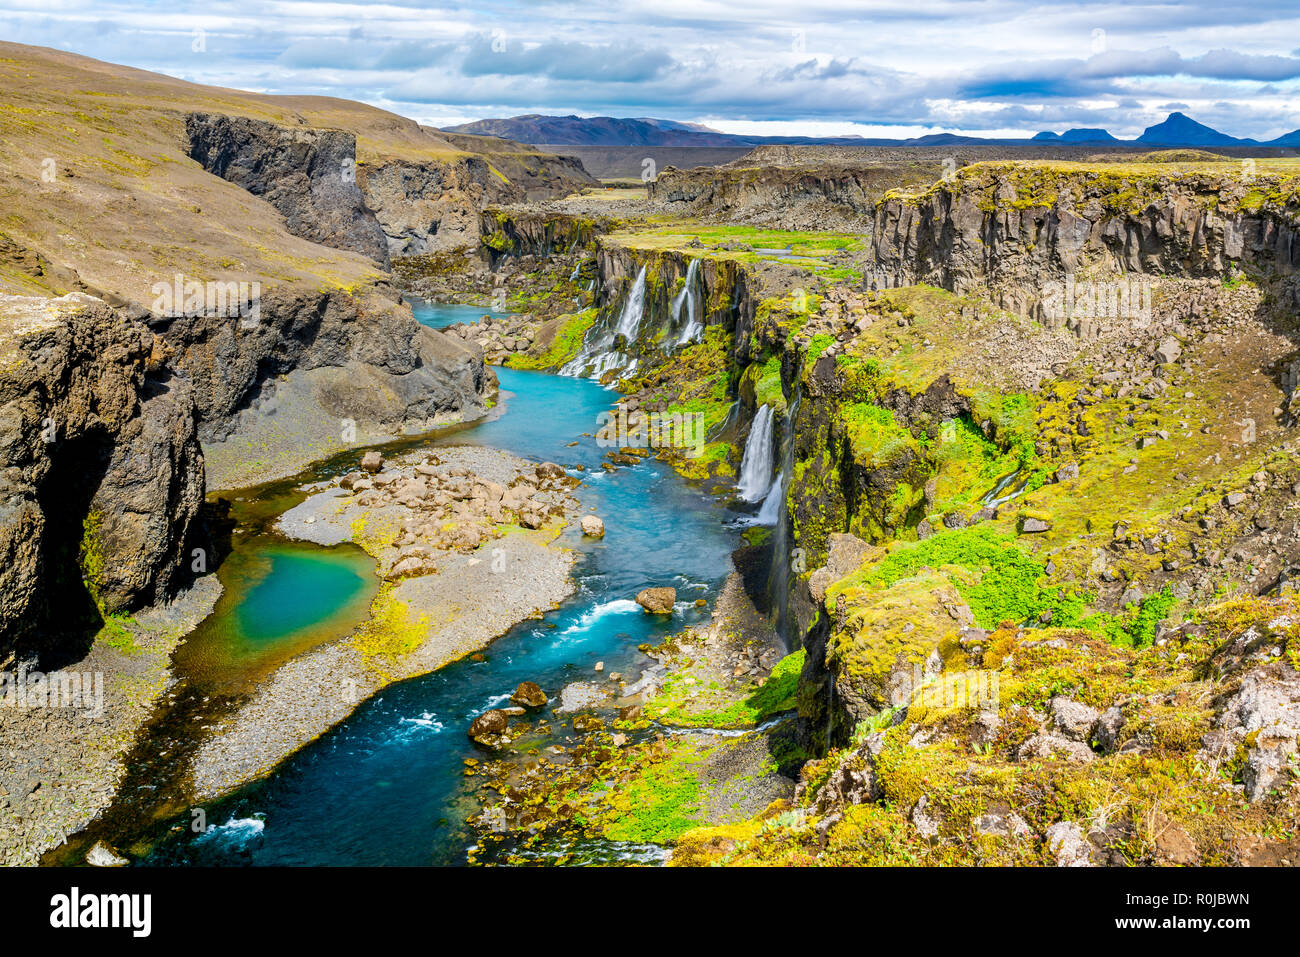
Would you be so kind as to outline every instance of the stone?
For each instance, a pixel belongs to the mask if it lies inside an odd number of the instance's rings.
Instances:
[[[925,839],[930,840],[938,837],[939,831],[939,823],[929,811],[929,804],[928,797],[923,794],[918,800],[912,811],[911,818],[913,824],[920,836]]]
[[[380,452],[372,450],[365,453],[361,460],[360,466],[361,470],[372,474],[380,472],[384,466],[384,457]]]
[[[96,867],[120,867],[129,864],[128,860],[115,852],[112,848],[103,841],[99,841],[89,851],[85,859],[87,864]]]
[[[647,613],[656,614],[671,614],[676,600],[676,590],[672,587],[646,588],[638,593],[635,600]]]
[[[973,820],[973,826],[976,832],[988,836],[1021,838],[1030,836],[1032,830],[1024,819],[1015,813],[999,813],[995,812],[980,815]]]
[[[854,535],[846,533],[832,533],[829,538],[828,555],[826,565],[813,572],[809,579],[808,588],[815,602],[820,602],[824,600],[826,590],[830,585],[846,576],[867,561],[873,560],[883,554],[884,550],[878,546],[872,545]]]
[[[1087,742],[1093,728],[1100,716],[1097,710],[1064,696],[1056,696],[1049,702],[1049,708],[1054,724],[1064,735],[1076,741]]]
[[[1119,707],[1111,707],[1102,713],[1097,720],[1092,733],[1092,741],[1098,747],[1107,752],[1114,751],[1119,744],[1119,737],[1125,722],[1123,714]]]
[[[1176,362],[1183,352],[1180,344],[1176,338],[1172,337],[1168,337],[1160,343],[1155,352],[1156,358],[1162,363],[1167,364]]]
[[[605,527],[603,522],[599,517],[592,515],[587,515],[582,517],[580,525],[584,536],[595,538],[603,538],[605,533]]]
[[[1055,474],[1055,478],[1058,483],[1073,480],[1079,478],[1079,465],[1075,462],[1069,462],[1058,468]]]
[[[581,734],[585,734],[601,730],[605,727],[604,722],[598,717],[591,715],[582,714],[575,717],[571,723],[575,731]]]
[[[511,697],[511,701],[524,707],[533,708],[543,707],[549,700],[547,696],[537,684],[531,681],[525,681],[520,683]]]
[[[1092,847],[1080,826],[1073,822],[1058,822],[1047,829],[1045,836],[1048,849],[1055,859],[1057,866],[1066,867],[1078,867],[1095,866],[1092,857]]]
[[[1031,534],[1043,533],[1049,531],[1052,527],[1049,521],[1033,517],[1026,517],[1021,520],[1021,532]]]
[[[1096,756],[1086,744],[1055,734],[1040,733],[1031,737],[1022,744],[1017,752],[1017,760],[1022,761],[1037,759],[1054,759],[1060,756],[1072,763],[1087,763],[1093,761]]]
[[[491,709],[477,716],[468,730],[468,736],[473,740],[479,743],[493,744],[495,738],[505,733],[508,727],[509,715],[501,709]]]

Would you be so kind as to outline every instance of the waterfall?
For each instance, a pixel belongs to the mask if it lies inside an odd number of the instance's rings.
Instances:
[[[784,422],[780,473],[761,510],[760,518],[771,509],[774,527],[771,539],[773,549],[768,589],[776,615],[776,630],[784,639],[788,648],[796,647],[795,624],[791,619],[789,606],[792,556],[790,549],[790,518],[785,505],[785,485],[793,473],[794,457],[794,430],[801,399],[801,391],[796,383],[795,394],[789,404]]]
[[[784,502],[785,478],[784,468],[773,481],[764,499],[756,518],[757,525],[775,526],[780,519],[782,506]]]
[[[772,439],[772,409],[764,403],[759,409],[753,421],[743,454],[738,492],[743,499],[749,502],[756,502],[769,490],[773,464]]]
[[[643,265],[636,277],[617,322],[612,330],[604,318],[587,330],[580,353],[558,370],[561,376],[578,377],[584,376],[599,380],[608,372],[627,367],[630,360],[628,355],[614,348],[618,334],[627,337],[627,346],[631,346],[637,335],[644,309],[646,270]]]
[[[699,338],[703,331],[703,325],[696,318],[696,298],[695,289],[698,279],[700,259],[692,259],[688,268],[684,286],[672,303],[671,313],[676,324],[681,324],[684,310],[685,323],[675,344],[680,347]]]
[[[646,276],[646,267],[642,266],[634,282],[614,331],[616,335],[624,335],[630,343],[635,340],[643,317]]]

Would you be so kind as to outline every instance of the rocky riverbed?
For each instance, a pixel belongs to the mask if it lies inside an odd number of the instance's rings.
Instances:
[[[282,515],[277,528],[287,537],[330,545],[352,540],[373,555],[384,584],[372,607],[372,619],[351,635],[286,662],[257,687],[248,703],[222,721],[196,756],[192,774],[195,798],[208,800],[264,774],[290,754],[347,716],[359,703],[390,683],[423,674],[481,649],[518,622],[556,606],[574,590],[569,574],[576,555],[554,541],[581,507],[570,491],[579,483],[556,464],[536,465],[495,449],[460,447],[410,455],[389,464],[376,452],[363,458],[363,469],[315,487],[309,499]]]
[[[205,576],[171,604],[144,610],[122,625],[120,633],[96,642],[87,658],[63,670],[62,675],[80,679],[80,698],[60,697],[57,703],[38,683],[35,673],[27,672],[21,698],[11,685],[0,696],[0,865],[35,864],[43,853],[86,825],[109,804],[125,772],[124,762],[136,734],[174,683],[170,656],[182,637],[210,613],[221,591],[215,576]]]

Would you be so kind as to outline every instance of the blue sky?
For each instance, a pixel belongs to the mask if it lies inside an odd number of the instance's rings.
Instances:
[[[0,0],[0,37],[54,47],[201,82],[275,93],[317,93],[360,99],[435,125],[530,112],[649,116],[695,121],[732,132],[891,135],[952,131],[988,135],[1026,135],[1044,129],[1099,126],[1129,137],[1176,109],[1232,134],[1266,139],[1300,128],[1300,2],[1289,0],[1106,3],[1011,0],[879,0],[875,2],[678,0],[444,3],[283,0],[127,3],[116,0]]]

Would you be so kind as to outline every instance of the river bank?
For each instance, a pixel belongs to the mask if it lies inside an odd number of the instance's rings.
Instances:
[[[482,649],[519,622],[554,608],[575,590],[569,575],[575,554],[552,544],[576,512],[578,503],[566,493],[570,483],[559,466],[538,466],[495,449],[441,448],[436,456],[413,452],[370,473],[351,473],[328,483],[313,483],[311,496],[279,517],[274,527],[285,537],[330,546],[353,541],[373,556],[384,584],[371,606],[370,619],[346,637],[290,659],[259,684],[248,702],[218,724],[196,756],[191,774],[194,800],[209,801],[268,772],[286,757],[346,717],[358,703],[391,684],[439,669],[449,662]],[[536,494],[546,495],[546,515],[530,508]],[[373,485],[380,482],[394,493],[385,499]]]

